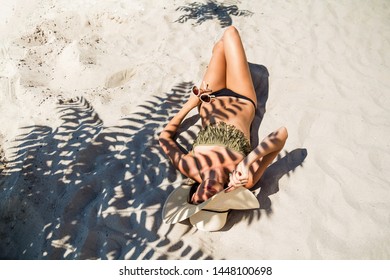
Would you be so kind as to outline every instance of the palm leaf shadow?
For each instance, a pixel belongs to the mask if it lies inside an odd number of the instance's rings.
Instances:
[[[181,83],[173,88],[171,92],[153,97],[136,112],[121,120],[119,125],[114,127],[105,127],[103,122],[93,108],[85,98],[61,100],[57,110],[63,123],[56,129],[44,126],[24,127],[15,147],[16,153],[2,179],[2,189],[7,200],[0,203],[1,217],[0,235],[6,240],[0,246],[0,258],[7,259],[90,259],[103,258],[126,259],[167,259],[180,253],[188,259],[210,258],[199,249],[176,240],[170,240],[169,232],[161,234],[159,230],[162,224],[161,209],[166,198],[173,188],[172,183],[182,179],[168,162],[159,147],[157,139],[158,130],[165,125],[167,118],[177,112],[185,100],[183,96],[189,93],[190,83]],[[165,242],[171,245],[166,252],[161,246]]]
[[[185,12],[185,14],[180,16],[175,22],[184,23],[190,20],[196,21],[192,25],[200,25],[209,20],[217,19],[219,22],[222,28],[224,28],[232,25],[233,21],[232,16],[244,16],[244,17],[253,15],[253,12],[246,10],[240,10],[237,5],[225,5],[214,0],[209,0],[205,3],[201,3],[197,2],[191,3],[186,6],[180,6],[176,10]]]

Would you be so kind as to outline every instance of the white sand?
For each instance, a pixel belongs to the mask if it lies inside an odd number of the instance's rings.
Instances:
[[[344,259],[390,259],[390,253],[390,127],[390,3],[385,0],[359,2],[353,1],[225,1],[225,7],[237,4],[242,13],[224,17],[222,6],[218,10],[220,21],[215,17],[196,24],[196,19],[174,22],[187,12],[176,8],[194,3],[190,1],[92,1],[44,1],[2,0],[0,12],[0,169],[0,257],[10,259]],[[207,233],[195,230],[185,222],[171,226],[162,223],[161,209],[167,195],[184,180],[170,165],[157,143],[157,134],[179,108],[192,85],[200,80],[210,57],[212,45],[230,19],[240,31],[249,61],[268,68],[269,78],[256,76],[259,92],[266,93],[264,82],[269,82],[268,96],[262,96],[266,110],[257,135],[261,138],[283,124],[289,129],[289,139],[278,161],[271,166],[255,191],[262,207],[258,210],[232,213],[226,226],[221,232]],[[187,147],[199,126],[182,133],[181,142]],[[204,6],[200,11],[209,12]]]

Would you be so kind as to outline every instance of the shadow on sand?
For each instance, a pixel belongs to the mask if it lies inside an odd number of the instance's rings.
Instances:
[[[167,225],[162,230],[161,208],[168,195],[173,189],[175,184],[183,179],[172,167],[158,145],[158,134],[169,118],[179,110],[189,93],[192,83],[180,83],[169,92],[152,98],[142,106],[140,111],[120,120],[118,126],[106,127],[95,110],[85,98],[77,98],[66,100],[59,100],[58,115],[63,123],[55,129],[45,126],[34,126],[21,128],[22,133],[15,142],[15,156],[7,163],[7,167],[0,175],[1,198],[0,205],[0,259],[6,259],[166,259],[179,257],[190,259],[211,259],[199,249],[183,243],[179,240],[169,240],[170,229]]]
[[[191,3],[185,6],[181,6],[176,9],[179,11],[185,12],[185,14],[179,17],[175,22],[184,23],[190,20],[194,21],[193,25],[200,25],[209,20],[217,19],[219,22],[221,27],[224,28],[232,25],[233,21],[232,16],[243,16],[245,17],[253,15],[253,12],[246,10],[240,10],[237,5],[226,5],[218,2],[214,0],[209,0],[205,3],[201,3],[197,2]]]

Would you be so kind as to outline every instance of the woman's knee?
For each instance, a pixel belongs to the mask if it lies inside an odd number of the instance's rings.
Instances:
[[[224,32],[223,39],[225,40],[229,40],[237,38],[239,38],[239,33],[237,29],[233,26],[229,26]]]
[[[218,42],[214,45],[213,52],[224,51],[224,42],[231,41],[233,41],[240,38],[238,30],[233,26],[230,26],[226,28],[222,37]]]

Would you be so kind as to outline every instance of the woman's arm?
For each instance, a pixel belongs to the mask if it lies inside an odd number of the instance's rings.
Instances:
[[[180,125],[190,111],[198,105],[199,100],[195,95],[191,95],[190,99],[186,102],[182,108],[168,123],[160,134],[159,137],[159,141],[160,145],[165,153],[171,161],[175,168],[179,170],[182,174],[198,181],[198,173],[196,172],[196,168],[194,168],[195,161],[187,157],[186,158],[187,154],[183,153],[178,146],[174,138]]]
[[[183,107],[168,123],[160,134],[159,137],[159,143],[162,148],[174,165],[176,167],[181,158],[184,154],[179,148],[175,142],[174,138],[180,125],[189,112],[194,108],[187,103],[185,103]]]
[[[272,162],[282,149],[283,148],[288,136],[287,129],[284,127],[282,127],[268,135],[257,147],[250,153],[237,165],[236,169],[230,177],[229,187],[231,186],[228,191],[230,191],[239,186],[243,185],[248,188],[252,187],[256,184],[263,174],[266,169]]]

